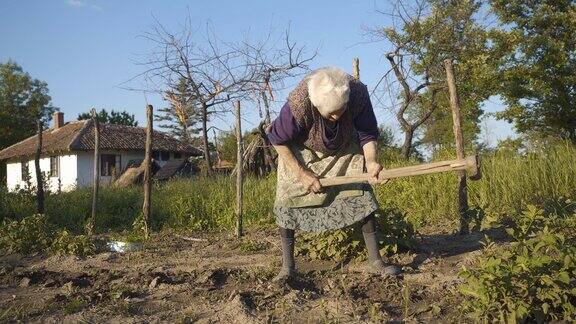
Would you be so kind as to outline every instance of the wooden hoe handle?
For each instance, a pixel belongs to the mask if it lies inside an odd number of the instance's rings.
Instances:
[[[418,165],[384,170],[380,172],[379,177],[381,179],[389,179],[412,176],[452,171],[467,170],[471,172],[470,179],[475,180],[480,179],[480,166],[478,156],[474,155],[461,160],[450,160]],[[326,178],[318,179],[323,187],[357,183],[368,182],[370,178],[369,173],[363,173],[365,174],[354,176],[342,176],[330,178]]]

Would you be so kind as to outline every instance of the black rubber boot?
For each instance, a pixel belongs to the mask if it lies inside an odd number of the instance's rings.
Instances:
[[[395,276],[400,275],[402,271],[398,266],[392,265],[387,265],[382,259],[379,250],[378,234],[376,228],[376,222],[372,213],[362,221],[362,231],[368,255],[367,270],[371,273],[387,276]]]
[[[275,282],[286,280],[292,278],[296,276],[294,250],[295,239],[294,238],[294,230],[284,228],[280,228],[279,232],[280,232],[282,248],[282,267],[279,273],[273,280]]]

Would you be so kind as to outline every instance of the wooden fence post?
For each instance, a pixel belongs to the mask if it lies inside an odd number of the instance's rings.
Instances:
[[[44,186],[43,179],[40,167],[40,161],[42,146],[42,136],[43,130],[42,121],[38,119],[37,126],[37,145],[34,163],[35,161],[36,186],[37,214],[44,214]]]
[[[360,75],[359,62],[359,58],[354,58],[353,61],[353,76],[356,80],[360,80]]]
[[[461,127],[461,121],[459,99],[456,87],[452,63],[451,59],[445,59],[444,63],[447,77],[453,121],[453,130],[455,138],[456,150],[457,159],[464,159],[464,145]],[[460,221],[460,234],[465,234],[469,233],[468,205],[467,196],[466,173],[465,171],[457,171],[458,179],[458,197]]]
[[[143,224],[144,236],[146,239],[149,237],[148,228],[148,221],[150,217],[151,205],[151,160],[152,148],[153,120],[153,109],[152,105],[147,105],[146,110],[147,119],[146,138],[146,142],[144,162],[144,191],[143,214]]]
[[[100,170],[100,155],[99,151],[100,131],[100,127],[99,122],[97,117],[96,108],[91,110],[92,117],[92,121],[94,125],[94,142],[93,171],[93,189],[92,206],[91,215],[89,221],[87,225],[87,234],[91,236],[94,232],[95,220],[97,212],[98,194],[99,190]]]
[[[242,141],[241,122],[240,105],[240,101],[236,101],[236,125],[237,147],[237,160],[236,173],[237,177],[236,182],[236,215],[237,219],[236,224],[236,235],[239,239],[243,234],[243,221],[242,217],[243,201],[243,192],[242,188],[243,182],[243,156]]]

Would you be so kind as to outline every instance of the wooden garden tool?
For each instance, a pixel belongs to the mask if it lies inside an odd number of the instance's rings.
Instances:
[[[412,176],[451,171],[467,171],[471,180],[477,180],[481,178],[480,163],[478,156],[474,155],[463,159],[450,160],[424,164],[391,169],[382,170],[379,175],[379,179],[389,179]],[[325,187],[355,183],[368,182],[371,177],[371,175],[367,173],[355,176],[341,176],[329,178],[324,178],[318,179],[323,187]]]

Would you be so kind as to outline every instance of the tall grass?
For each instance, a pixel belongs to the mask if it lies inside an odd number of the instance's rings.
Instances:
[[[155,218],[159,219],[162,226],[177,227],[184,227],[192,229],[222,228],[231,228],[235,223],[235,208],[236,196],[235,180],[225,176],[213,178],[198,178],[187,180],[175,180],[160,186],[153,198],[153,213]],[[275,176],[270,176],[264,179],[248,178],[244,184],[244,207],[243,214],[246,225],[260,225],[273,222],[273,218],[270,213],[274,198]]]
[[[556,146],[540,154],[531,154],[524,156],[516,156],[501,154],[483,157],[481,165],[482,179],[478,181],[468,181],[468,194],[470,208],[480,208],[488,217],[496,219],[506,215],[517,214],[529,204],[541,204],[545,201],[566,198],[576,199],[576,148],[569,144]],[[375,190],[379,202],[387,206],[392,206],[406,212],[409,218],[417,224],[442,219],[456,219],[458,215],[457,210],[457,180],[455,172],[396,179],[383,186],[378,186]]]
[[[523,156],[497,155],[484,157],[482,163],[483,178],[477,182],[468,181],[469,206],[482,210],[488,217],[498,218],[504,215],[517,214],[528,204],[540,204],[544,201],[565,198],[576,199],[576,148],[568,144],[554,147],[542,153]],[[196,178],[185,180],[177,180],[155,185],[153,191],[151,226],[155,229],[166,227],[185,228],[197,230],[223,228],[230,228],[234,225],[235,191],[235,180],[224,175],[214,178]],[[417,226],[427,222],[435,222],[442,219],[457,219],[457,201],[456,176],[452,173],[439,174],[391,180],[387,185],[375,187],[375,194],[383,207],[396,208],[405,214]],[[134,220],[141,213],[142,191],[138,186],[122,189],[102,188],[100,197],[96,229],[100,232],[130,229]],[[46,213],[53,224],[75,232],[81,232],[91,208],[91,190],[87,188],[67,193],[49,195],[46,200]],[[275,190],[275,175],[263,179],[247,178],[244,185],[244,218],[247,226],[270,224],[274,221],[271,214]],[[0,219],[20,219],[35,213],[35,200],[33,196],[18,194],[8,194],[3,187],[0,191]]]
[[[231,228],[235,223],[235,180],[227,176],[219,176],[212,178],[199,178],[176,180],[154,185],[152,197],[152,216],[150,223],[153,229],[159,229],[164,227],[185,228],[196,230],[222,228]],[[117,231],[132,228],[133,221],[141,214],[142,200],[142,191],[141,187],[115,188],[103,187],[100,191],[96,221],[97,232]],[[76,233],[82,232],[87,218],[91,211],[92,192],[89,187],[65,193],[47,195],[45,209],[51,223]],[[244,184],[244,221],[247,226],[268,224],[274,221],[270,213],[274,198],[275,176],[263,179],[247,178]],[[8,194],[4,188],[0,192],[0,222],[4,219],[21,219],[36,212],[35,197],[28,194]]]

